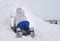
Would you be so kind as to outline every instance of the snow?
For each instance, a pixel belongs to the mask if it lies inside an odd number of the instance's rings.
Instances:
[[[0,41],[60,41],[60,25],[52,24],[46,23],[48,22],[43,21],[43,19],[33,14],[32,15],[31,9],[28,8],[27,5],[24,4],[24,5],[19,5],[18,1],[16,0],[0,0],[0,20],[1,18],[0,23]],[[16,34],[11,30],[10,25],[10,16],[13,16],[15,14],[15,10],[18,6],[19,8],[21,6],[23,8],[26,14],[26,16],[30,22],[31,26],[30,24],[30,27],[34,27],[35,33],[35,35],[36,33],[35,38],[31,38],[30,36],[24,36],[21,38],[16,38]],[[19,0],[22,2],[20,4],[22,4],[23,1]]]

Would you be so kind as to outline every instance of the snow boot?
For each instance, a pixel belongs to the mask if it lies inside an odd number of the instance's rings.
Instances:
[[[22,32],[20,28],[17,28],[16,31],[17,31],[16,36],[17,34],[17,38],[22,38]]]
[[[30,28],[30,34],[33,39],[35,36],[34,28],[32,28],[34,27]]]

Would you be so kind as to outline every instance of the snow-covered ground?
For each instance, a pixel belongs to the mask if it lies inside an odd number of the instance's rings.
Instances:
[[[21,0],[19,1],[21,1],[20,4],[20,6],[17,0],[0,0],[0,41],[60,41],[60,25],[52,24],[46,23],[48,22],[43,21],[43,19],[37,16],[32,13],[31,14],[31,10],[26,6],[28,5],[23,4],[25,5],[23,5]],[[36,33],[35,38],[31,38],[30,36],[23,36],[23,38],[16,38],[16,34],[11,30],[10,25],[10,18],[11,14],[12,16],[15,14],[15,10],[18,6],[19,8],[19,6],[23,8],[26,14],[26,16],[30,22],[31,23],[30,27],[34,27],[35,33],[35,35]],[[24,3],[24,0],[23,1]]]

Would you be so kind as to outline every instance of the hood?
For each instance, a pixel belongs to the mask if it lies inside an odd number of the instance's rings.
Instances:
[[[16,10],[16,14],[22,15],[26,15],[24,13],[24,10],[21,8],[17,8]]]

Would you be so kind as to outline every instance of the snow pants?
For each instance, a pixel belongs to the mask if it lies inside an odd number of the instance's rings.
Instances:
[[[21,30],[28,31],[29,27],[29,22],[27,21],[22,21],[16,26],[21,29]]]

